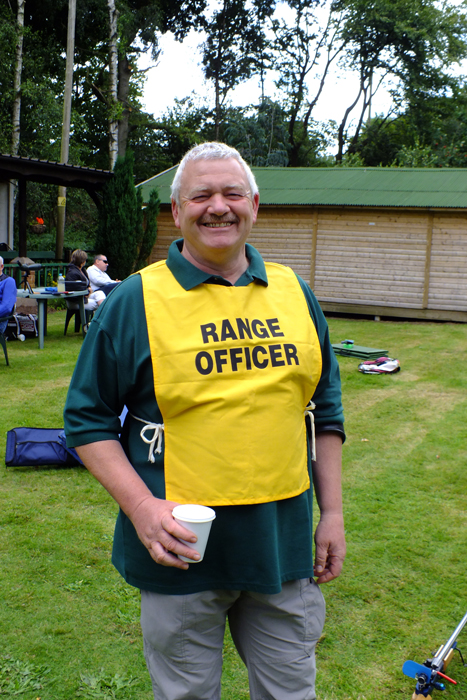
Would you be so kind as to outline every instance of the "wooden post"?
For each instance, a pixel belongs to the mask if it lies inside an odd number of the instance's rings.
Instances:
[[[27,257],[27,183],[26,178],[22,177],[18,181],[18,208],[19,230],[19,245],[18,247],[19,257]]]
[[[316,261],[317,240],[318,234],[318,211],[316,207],[313,214],[312,242],[311,255],[310,280],[310,285],[311,289],[314,289],[315,283]]]
[[[423,297],[422,308],[424,309],[428,308],[430,279],[431,257],[432,246],[433,226],[433,214],[428,212],[427,231],[426,244],[425,261],[424,282]]]

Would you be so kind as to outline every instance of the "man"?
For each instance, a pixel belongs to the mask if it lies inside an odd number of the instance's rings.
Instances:
[[[0,321],[0,333],[4,333],[6,329],[8,321],[5,317],[9,316],[13,312],[17,298],[17,290],[15,281],[12,277],[8,276],[4,273],[4,260],[0,255],[0,319],[3,318],[6,320]]]
[[[120,283],[120,280],[113,281],[107,273],[108,263],[106,256],[100,254],[95,256],[93,265],[89,267],[86,271],[90,281],[92,292],[99,291],[99,290],[104,292],[106,296],[112,289]]]
[[[257,217],[259,194],[253,175],[237,151],[222,144],[210,143],[194,147],[182,160],[172,186],[173,218],[184,239],[171,244],[167,261],[155,264],[125,280],[100,309],[85,341],[68,394],[65,418],[68,445],[76,447],[82,460],[120,505],[114,540],[113,563],[128,583],[141,589],[141,617],[145,655],[156,700],[219,700],[225,620],[249,673],[251,699],[310,700],[316,697],[314,650],[324,624],[324,603],[319,585],[339,576],[345,554],[340,479],[341,446],[344,435],[338,366],[329,341],[326,322],[310,289],[288,268],[266,263],[246,240]],[[213,507],[216,512],[203,562],[187,564],[178,555],[198,560],[195,550],[180,540],[194,543],[196,538],[171,516],[176,503],[199,503]],[[304,416],[310,398],[315,403],[316,455],[312,475],[320,511],[313,573],[311,462]],[[119,415],[126,404],[128,413],[121,432]]]

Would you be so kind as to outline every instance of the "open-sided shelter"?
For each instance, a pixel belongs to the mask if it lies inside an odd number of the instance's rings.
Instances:
[[[467,321],[467,169],[341,168],[253,168],[260,191],[259,215],[249,240],[269,260],[288,265],[311,285],[324,310],[382,316]],[[173,222],[170,209],[170,185],[176,170],[172,168],[140,184],[144,201],[148,201],[150,191],[156,187],[162,202],[158,222],[158,236],[150,261],[155,262],[166,257],[169,244],[180,235]]]
[[[100,206],[100,194],[106,182],[113,177],[113,172],[32,158],[0,154],[0,242],[6,244],[9,248],[13,248],[13,219],[12,182],[17,181],[18,187],[19,256],[25,257],[27,253],[27,223],[26,219],[27,211],[26,201],[27,197],[27,182],[30,181],[67,187],[83,188],[98,206]]]

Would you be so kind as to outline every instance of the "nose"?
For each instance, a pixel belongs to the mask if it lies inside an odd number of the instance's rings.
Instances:
[[[218,216],[221,216],[230,211],[230,207],[227,201],[222,194],[219,192],[211,195],[209,200],[209,204],[208,211]]]

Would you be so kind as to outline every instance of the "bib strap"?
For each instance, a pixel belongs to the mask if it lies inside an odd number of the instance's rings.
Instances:
[[[140,436],[144,442],[150,446],[149,448],[148,461],[154,464],[155,460],[155,454],[160,454],[162,450],[162,440],[164,429],[164,424],[154,423],[140,418],[130,413],[131,417],[145,424],[140,433]],[[152,437],[146,437],[146,431],[153,431]]]
[[[311,455],[312,461],[316,461],[316,450],[315,431],[314,416],[312,412],[316,407],[314,403],[310,400],[309,404],[306,407],[304,414],[305,416],[309,416],[311,425]]]

